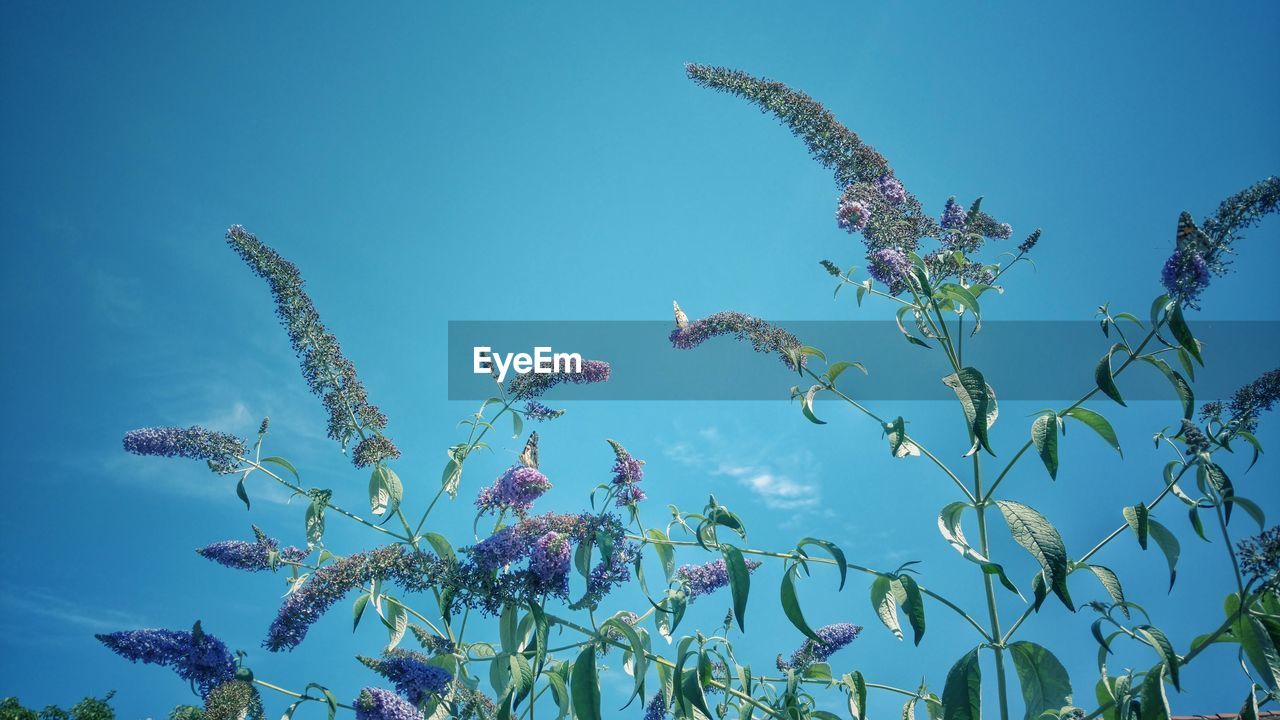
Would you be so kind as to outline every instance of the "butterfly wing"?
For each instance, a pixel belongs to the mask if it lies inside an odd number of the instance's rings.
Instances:
[[[1203,255],[1209,249],[1209,238],[1196,224],[1190,213],[1183,211],[1179,217],[1176,240],[1177,249],[1184,252],[1192,252]]]
[[[531,433],[522,452],[519,457],[519,461],[523,466],[535,469],[539,468],[538,451],[538,443],[539,437],[537,431]]]

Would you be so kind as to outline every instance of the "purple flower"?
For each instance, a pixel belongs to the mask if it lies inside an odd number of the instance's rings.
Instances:
[[[887,201],[895,205],[899,205],[906,201],[907,195],[902,183],[889,173],[876,179],[874,183],[875,188],[881,193]]]
[[[562,383],[587,384],[606,382],[610,379],[611,367],[607,362],[595,360],[583,360],[580,369],[575,372],[536,373],[532,372],[520,374],[511,380],[507,389],[515,400],[529,400],[542,395],[553,387]]]
[[[554,531],[550,531],[536,540],[530,556],[529,570],[548,586],[558,587],[567,578],[571,548],[569,537]]]
[[[423,720],[423,714],[416,707],[392,692],[379,688],[364,688],[354,703],[357,720]]]
[[[962,206],[958,204],[954,196],[948,199],[940,219],[940,226],[945,230],[962,230],[965,228],[967,212]]]
[[[1208,264],[1198,252],[1186,249],[1177,249],[1168,259],[1163,266],[1161,279],[1170,296],[1181,303],[1195,307],[1200,295],[1209,284],[1211,279]]]
[[[553,420],[558,418],[566,412],[562,409],[553,409],[536,401],[530,401],[526,403],[523,412],[527,420],[542,421]]]
[[[633,507],[648,496],[636,485],[643,479],[644,473],[643,469],[644,461],[633,457],[617,442],[610,438],[609,442],[615,453],[615,462],[612,469],[613,475],[612,484],[619,488],[615,503],[617,507]]]
[[[699,565],[683,565],[677,569],[674,575],[677,580],[684,584],[688,599],[691,602],[699,596],[706,595],[727,586],[729,582],[727,566],[723,558]],[[754,572],[762,563],[752,560],[745,560],[749,572]]]
[[[890,248],[886,248],[872,252],[868,256],[868,271],[872,278],[886,285],[890,294],[897,295],[907,289],[907,280],[910,276],[912,265],[910,260],[901,251]]]
[[[376,406],[369,404],[365,387],[358,378],[354,364],[343,355],[337,339],[326,330],[312,301],[303,288],[303,281],[297,267],[237,224],[228,229],[226,236],[228,243],[255,273],[268,282],[277,307],[277,314],[288,333],[292,345],[299,358],[304,378],[312,392],[321,398],[330,417],[328,435],[345,447],[351,438],[363,434],[380,436],[387,423],[387,418]],[[399,456],[390,441],[384,439],[384,443],[369,449],[355,458]]]
[[[445,693],[453,677],[447,670],[431,664],[420,654],[404,650],[394,650],[384,659],[357,657],[360,661],[396,685],[397,691],[411,703],[418,706],[433,697]]]
[[[691,349],[716,336],[729,334],[740,340],[750,341],[755,352],[778,353],[786,366],[796,369],[785,351],[798,349],[802,345],[793,334],[757,318],[737,312],[720,312],[690,323],[687,327],[674,330],[668,338],[676,349]]]
[[[667,717],[667,706],[665,697],[661,691],[658,691],[646,707],[643,720],[662,720]]]
[[[1271,410],[1280,398],[1280,367],[1267,372],[1248,384],[1238,389],[1233,395],[1228,405],[1236,427],[1249,432],[1256,430],[1258,419],[1260,414]]]
[[[193,683],[205,698],[217,685],[234,679],[236,668],[235,663],[226,645],[219,639],[203,632],[198,621],[191,631],[148,629],[99,634],[94,636],[115,653],[131,661],[168,666],[183,679]]]
[[[201,556],[227,567],[255,572],[265,570],[274,570],[281,560],[295,563],[300,562],[307,556],[307,552],[291,545],[280,551],[278,541],[266,536],[258,527],[252,526],[256,539],[254,543],[232,540],[213,543],[196,551]]]
[[[865,229],[871,218],[871,210],[861,202],[847,200],[841,202],[838,206],[836,216],[838,226],[851,233]]]
[[[553,486],[544,475],[535,468],[516,465],[507,469],[490,487],[482,489],[478,494],[475,503],[482,512],[492,510],[510,510],[522,515],[532,508],[534,502]]]
[[[1242,572],[1253,580],[1271,584],[1275,584],[1275,575],[1280,569],[1280,525],[1273,527],[1257,536],[1243,540],[1237,546],[1237,554]]]
[[[222,473],[231,472],[236,468],[238,460],[246,451],[244,440],[232,435],[193,426],[188,428],[168,427],[158,427],[135,429],[126,433],[123,439],[124,450],[134,454],[150,456],[177,457],[206,460],[213,471]]]
[[[1024,254],[1030,251],[1038,242],[1041,236],[1041,229],[1037,227],[1018,247],[1018,252]]]
[[[432,565],[433,559],[425,554],[407,551],[403,545],[393,545],[370,551],[351,555],[318,569],[300,586],[287,596],[269,630],[263,645],[272,651],[291,650],[302,642],[312,624],[350,591],[376,578],[394,580],[407,589],[425,589],[437,571]]]
[[[399,458],[401,453],[392,441],[380,435],[371,435],[359,441],[352,453],[352,462],[357,467],[364,467],[382,463],[387,460]]]
[[[856,625],[845,623],[838,623],[819,628],[815,633],[822,639],[822,643],[817,643],[806,637],[800,648],[795,651],[789,661],[784,661],[781,655],[778,656],[777,665],[780,671],[791,669],[801,672],[816,663],[826,661],[829,657],[855,640],[862,628]]]

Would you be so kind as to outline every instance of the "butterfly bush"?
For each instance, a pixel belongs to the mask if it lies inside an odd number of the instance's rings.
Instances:
[[[875,373],[858,361],[832,358],[785,329],[741,312],[721,311],[691,321],[676,302],[669,344],[687,352],[727,336],[777,358],[803,383],[789,389],[805,421],[821,424],[814,398],[875,421],[870,438],[893,462],[926,465],[956,498],[941,509],[922,508],[963,566],[983,606],[947,586],[962,574],[939,574],[915,561],[882,568],[811,532],[789,547],[756,547],[746,517],[713,496],[696,510],[652,502],[654,467],[615,440],[575,449],[593,462],[591,477],[551,483],[539,457],[538,433],[530,433],[515,465],[485,460],[500,423],[525,439],[524,421],[546,422],[569,414],[543,402],[561,386],[608,383],[614,370],[607,360],[586,360],[574,371],[521,374],[499,381],[445,450],[440,474],[407,457],[404,478],[392,466],[402,451],[386,434],[388,424],[306,291],[299,268],[238,224],[226,232],[226,243],[267,286],[308,386],[328,411],[327,432],[354,466],[370,472],[368,485],[310,486],[319,473],[273,454],[267,419],[252,444],[216,428],[147,427],[125,433],[124,449],[139,455],[200,460],[228,480],[249,511],[260,482],[282,485],[297,499],[296,544],[286,545],[254,526],[254,541],[216,539],[196,551],[205,559],[285,586],[263,586],[256,600],[278,606],[261,634],[261,647],[272,653],[324,651],[306,637],[321,622],[379,636],[357,660],[390,688],[367,686],[354,698],[339,698],[320,677],[294,688],[256,677],[250,665],[259,649],[235,652],[204,631],[127,630],[98,636],[106,647],[129,660],[167,666],[191,686],[204,705],[175,707],[173,718],[245,720],[265,717],[264,691],[289,720],[307,704],[369,720],[548,717],[829,719],[835,706],[866,719],[869,692],[904,701],[902,716],[977,720],[992,697],[1000,720],[1009,720],[1019,684],[1026,718],[1038,720],[1166,720],[1188,674],[1209,661],[1208,646],[1238,645],[1246,717],[1280,694],[1280,582],[1280,527],[1240,540],[1241,522],[1267,523],[1245,473],[1261,456],[1260,425],[1280,398],[1280,369],[1243,379],[1234,395],[1196,403],[1195,370],[1214,359],[1187,321],[1248,230],[1277,209],[1280,181],[1271,177],[1229,198],[1197,225],[1189,211],[1180,216],[1169,259],[1149,279],[1165,286],[1145,317],[1100,307],[1100,363],[1082,371],[1082,394],[1074,404],[1000,422],[1021,424],[1021,447],[994,433],[1001,379],[964,362],[964,348],[979,341],[983,309],[1015,289],[1008,271],[1023,264],[1043,239],[1038,227],[1014,245],[1014,229],[977,199],[937,198],[927,208],[881,154],[812,98],[785,85],[726,68],[689,64],[686,75],[698,85],[742,98],[778,119],[834,177],[835,225],[819,277],[853,293],[860,309],[888,305],[907,346],[935,365],[963,423],[964,457],[933,451],[938,434],[959,429],[910,421],[893,402],[863,403],[852,367]],[[1079,427],[1119,452],[1124,441],[1106,416],[1107,402],[1121,407],[1131,367],[1151,368],[1170,382],[1178,409],[1152,438],[1168,458],[1162,467],[1125,466],[1124,477],[1151,475],[1160,488],[1115,511],[1116,528],[1091,545],[1068,544],[1046,513],[1016,499],[1018,488],[1069,473]],[[1234,584],[1226,589],[1225,612],[1188,646],[1178,646],[1134,600],[1146,589],[1126,584],[1103,555],[1127,551],[1162,555],[1172,593],[1189,591],[1178,575],[1178,522],[1201,538],[1220,535]],[[1019,635],[1050,607],[1056,624],[1106,660],[1092,694],[1052,651]],[[879,624],[892,637],[918,647],[919,669],[895,679],[877,658],[858,653],[861,622]],[[953,621],[972,642],[941,676],[933,664],[945,648],[925,644],[927,628]],[[347,547],[327,531],[334,521],[362,528],[375,543]],[[449,538],[438,519],[460,508],[475,515],[470,533]],[[853,593],[828,603],[842,614],[833,625],[813,623],[815,595]],[[621,708],[602,695],[602,673],[614,673],[629,694]],[[1020,578],[1014,553],[1024,551],[1035,572]],[[304,665],[344,674],[337,661]],[[1007,525],[1013,545],[994,538]]]

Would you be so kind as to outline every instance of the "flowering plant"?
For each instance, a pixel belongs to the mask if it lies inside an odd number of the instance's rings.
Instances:
[[[107,648],[132,661],[166,665],[192,684],[204,707],[183,709],[184,717],[255,718],[264,716],[263,689],[289,697],[285,720],[307,702],[372,720],[533,717],[536,706],[585,720],[614,714],[602,706],[599,657],[618,650],[631,688],[627,704],[646,717],[834,718],[827,695],[842,693],[849,715],[864,720],[868,691],[899,694],[908,720],[922,703],[930,718],[977,720],[984,693],[979,654],[992,654],[999,717],[1008,719],[1014,666],[1027,718],[1161,719],[1169,716],[1168,686],[1178,691],[1187,668],[1211,643],[1237,644],[1254,681],[1242,684],[1243,715],[1252,715],[1280,689],[1280,528],[1237,544],[1229,524],[1237,507],[1265,528],[1262,509],[1236,490],[1222,453],[1261,448],[1255,428],[1280,397],[1280,369],[1264,374],[1226,401],[1196,406],[1192,383],[1205,356],[1185,316],[1214,277],[1225,272],[1234,243],[1280,202],[1280,180],[1269,178],[1229,199],[1199,225],[1185,212],[1161,278],[1168,292],[1153,302],[1147,319],[1101,307],[1100,330],[1111,343],[1093,371],[1094,384],[1075,402],[1031,419],[1025,441],[993,474],[985,466],[998,458],[989,430],[999,416],[993,381],[964,361],[964,339],[981,331],[982,304],[999,299],[1004,274],[1028,259],[1042,235],[1034,230],[1004,260],[981,258],[989,244],[1010,240],[1014,231],[975,202],[967,207],[950,197],[936,220],[907,189],[883,156],[811,99],[782,85],[724,69],[692,65],[687,74],[700,85],[738,95],[783,120],[838,183],[837,225],[863,238],[867,277],[825,259],[821,263],[843,289],[890,304],[905,341],[935,355],[965,423],[968,470],[953,469],[902,416],[865,406],[839,382],[847,370],[874,371],[854,361],[833,360],[784,329],[739,312],[720,312],[692,322],[677,304],[671,345],[688,351],[721,334],[745,340],[805,379],[790,391],[806,420],[821,425],[814,399],[830,395],[879,424],[888,453],[902,462],[928,462],[956,489],[958,499],[937,512],[941,538],[971,565],[986,599],[983,619],[920,580],[914,563],[879,569],[859,565],[832,541],[807,536],[779,551],[748,547],[748,521],[712,496],[701,511],[672,510],[664,527],[645,521],[644,463],[613,439],[611,477],[592,491],[590,511],[540,514],[535,506],[555,485],[540,467],[538,433],[531,433],[518,461],[488,484],[464,484],[464,469],[501,420],[523,439],[526,421],[551,422],[565,412],[542,403],[557,385],[607,382],[610,364],[589,359],[575,372],[519,375],[503,383],[462,424],[468,437],[448,447],[439,485],[418,513],[410,492],[430,485],[422,478],[403,480],[393,467],[401,452],[388,433],[389,425],[307,295],[299,270],[243,227],[229,228],[227,243],[268,284],[308,385],[329,411],[328,433],[356,467],[369,469],[368,509],[350,510],[338,491],[304,486],[300,469],[266,450],[270,427],[265,419],[253,441],[205,428],[147,428],[126,433],[123,447],[136,454],[205,460],[213,472],[230,477],[247,508],[251,478],[278,483],[305,500],[302,546],[283,546],[254,527],[254,540],[222,540],[199,550],[201,556],[232,569],[285,574],[290,588],[261,645],[271,652],[293,652],[331,608],[353,596],[354,624],[373,614],[389,633],[381,653],[357,659],[385,681],[342,699],[318,681],[292,690],[255,676],[247,658],[203,630],[130,630],[99,636]],[[1150,366],[1169,381],[1180,406],[1177,431],[1154,436],[1170,453],[1158,495],[1123,509],[1124,522],[1085,553],[1072,554],[1047,515],[1006,495],[1013,466],[1038,458],[1050,480],[1056,477],[1067,424],[1078,422],[1119,452],[1119,437],[1096,404],[1124,401],[1117,379],[1134,366]],[[1116,572],[1092,560],[1126,531],[1165,554],[1173,584],[1181,541],[1153,512],[1171,496],[1184,504],[1193,533],[1206,538],[1206,517],[1224,541],[1235,578],[1223,619],[1181,652],[1128,594]],[[813,628],[803,612],[798,589],[807,576],[830,569],[843,592],[852,572],[869,579],[872,615],[894,635],[924,641],[927,613],[940,609],[974,631],[975,645],[954,663],[941,686],[904,687],[847,666],[838,655],[866,629],[849,621]],[[1077,612],[1069,578],[1093,578],[1088,609],[1100,659],[1095,701],[1081,702],[1063,665],[1048,648],[1015,637],[1050,597]],[[778,601],[801,641],[763,673],[735,651],[735,634],[745,633],[754,572],[764,562],[782,563]],[[988,542],[997,514],[1040,568],[1028,582],[1014,582]],[[458,542],[430,529],[433,509],[462,495],[474,496],[476,539]],[[325,543],[326,522],[336,516],[363,526],[386,543],[376,549],[339,555]],[[732,608],[720,628],[688,631],[683,622],[690,604],[725,590]],[[1135,642],[1151,651],[1150,669],[1114,671],[1105,660],[1119,642]],[[644,595],[644,606],[598,617],[604,600],[624,585]],[[551,642],[552,629],[574,635],[567,645]],[[977,524],[972,541],[962,529],[967,515]],[[999,611],[1018,602],[1013,623]],[[677,552],[700,555],[678,565]]]

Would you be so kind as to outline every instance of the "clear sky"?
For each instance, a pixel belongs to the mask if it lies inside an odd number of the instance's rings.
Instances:
[[[375,10],[319,3],[5,3],[0,13],[2,285],[6,322],[2,382],[5,511],[0,519],[0,691],[37,707],[116,689],[121,718],[157,717],[194,697],[169,671],[119,661],[91,634],[135,627],[187,627],[194,619],[249,655],[257,676],[293,688],[320,681],[346,699],[377,679],[350,658],[384,641],[371,622],[352,638],[346,607],[337,607],[294,654],[274,655],[258,647],[284,588],[278,577],[239,574],[202,561],[191,549],[220,539],[247,538],[251,521],[291,544],[302,541],[302,508],[256,480],[249,514],[226,481],[197,464],[125,456],[119,437],[138,425],[198,423],[248,436],[264,414],[274,419],[269,449],[292,459],[310,485],[333,488],[340,503],[362,505],[366,481],[323,436],[323,410],[304,388],[265,289],[221,242],[226,226],[240,222],[299,265],[321,312],[390,419],[412,508],[434,493],[444,448],[461,439],[453,423],[474,407],[445,401],[446,321],[462,319],[662,319],[676,296],[694,318],[727,308],[776,319],[888,318],[886,306],[835,302],[817,259],[857,263],[861,247],[833,223],[837,190],[796,139],[743,102],[696,88],[682,75],[685,61],[727,65],[784,81],[817,97],[884,154],[932,213],[951,195],[979,196],[1020,235],[1043,226],[1037,269],[1014,272],[988,318],[1088,320],[1102,301],[1145,317],[1181,209],[1202,217],[1228,195],[1280,169],[1279,7],[1270,3],[984,4],[900,3],[382,4]],[[662,523],[667,501],[696,511],[711,491],[744,515],[753,547],[785,549],[804,534],[828,537],[871,568],[920,559],[921,582],[981,611],[977,574],[938,537],[935,515],[955,491],[921,462],[890,462],[875,424],[824,405],[830,425],[813,427],[788,403],[579,403],[543,433],[543,463],[556,487],[546,509],[581,509],[591,486],[608,478],[610,436],[647,461],[648,522]],[[1048,514],[1077,556],[1120,521],[1119,507],[1153,496],[1166,454],[1152,449],[1149,434],[1177,421],[1173,403],[1139,403],[1127,410],[1095,401],[1113,419],[1126,450],[1124,461],[1084,431],[1069,434],[1056,484],[1033,461],[1020,464],[1003,490]],[[896,641],[874,620],[863,575],[837,596],[829,573],[801,587],[811,621],[862,623],[865,635],[833,660],[837,672],[861,669],[870,680],[940,690],[947,669],[976,639],[934,602],[922,647]],[[1195,539],[1179,506],[1156,512],[1183,540],[1179,582],[1167,596],[1164,559],[1124,536],[1100,556],[1179,647],[1217,625],[1230,580],[1220,546]],[[1248,236],[1232,275],[1209,289],[1199,318],[1276,320],[1280,227],[1273,221]],[[1088,611],[1073,616],[1051,601],[1024,634],[1057,650],[1086,705],[1096,677]],[[1230,652],[1215,648],[1188,670],[1175,712],[1235,711],[1245,688]],[[757,574],[743,651],[760,668],[801,641],[776,609],[777,566]],[[963,453],[952,406],[884,404],[953,458]],[[508,438],[468,468],[463,500],[436,528],[466,538],[471,492],[510,463],[519,443]],[[1275,515],[1277,460],[1267,456],[1236,486]],[[994,434],[998,452],[1022,443],[1035,402],[1004,407]],[[1034,567],[996,520],[994,553],[1022,580]],[[334,519],[327,541],[339,553],[372,546],[375,539]],[[775,361],[743,350],[742,360],[776,375],[780,400],[793,382]],[[728,597],[700,601],[688,622],[720,620]],[[900,712],[894,697],[872,693],[873,717]],[[1091,578],[1071,579],[1077,601],[1101,596]],[[1115,662],[1145,669],[1156,660],[1135,650]],[[607,609],[641,609],[643,599],[618,597]],[[1012,348],[1032,361],[1053,348]],[[1092,368],[1079,368],[1081,392],[1091,386]]]

